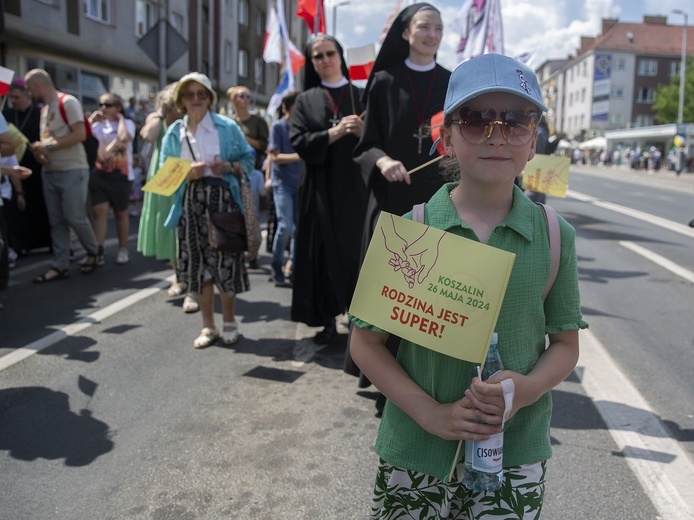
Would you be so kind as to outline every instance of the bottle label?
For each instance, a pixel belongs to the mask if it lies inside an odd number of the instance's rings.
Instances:
[[[491,436],[488,440],[472,442],[472,456],[470,461],[473,469],[487,473],[497,473],[503,470],[502,464],[503,460],[503,432]]]

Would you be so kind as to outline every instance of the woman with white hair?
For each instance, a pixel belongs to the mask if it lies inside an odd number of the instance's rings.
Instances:
[[[210,212],[233,213],[244,212],[241,197],[241,183],[248,182],[253,166],[253,154],[240,128],[231,119],[212,112],[211,108],[218,100],[208,76],[194,71],[182,77],[175,88],[173,97],[175,104],[184,116],[168,128],[162,144],[160,166],[169,156],[191,160],[191,166],[185,181],[177,191],[166,225],[178,229],[178,254],[176,268],[179,282],[198,295],[203,324],[203,328],[193,344],[195,348],[206,348],[220,338],[224,345],[235,344],[240,338],[235,313],[236,294],[250,289],[243,253],[230,253],[212,247],[209,240]],[[223,331],[219,331],[215,325],[213,284],[219,287],[223,318]]]

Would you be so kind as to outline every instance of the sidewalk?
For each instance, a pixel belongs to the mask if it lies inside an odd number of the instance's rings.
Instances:
[[[578,173],[602,177],[606,177],[617,180],[633,182],[643,185],[651,185],[678,191],[690,191],[694,193],[694,173],[682,173],[678,176],[675,172],[662,169],[658,171],[636,170],[620,166],[618,167],[607,167],[575,164],[571,164],[570,171]]]

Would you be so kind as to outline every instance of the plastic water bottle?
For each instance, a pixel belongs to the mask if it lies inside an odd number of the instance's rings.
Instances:
[[[466,488],[477,492],[486,491],[496,491],[501,487],[503,480],[503,431],[491,436],[488,440],[480,441],[465,441],[465,458],[463,468],[463,483]],[[497,347],[498,337],[496,331],[493,335],[482,374],[482,380],[486,380],[504,369]],[[473,376],[477,375],[475,367]]]

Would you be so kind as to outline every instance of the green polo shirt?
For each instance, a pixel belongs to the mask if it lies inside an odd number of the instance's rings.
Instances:
[[[561,257],[559,273],[544,303],[542,299],[550,268],[550,253],[546,223],[541,208],[528,199],[515,185],[513,206],[505,221],[496,227],[490,236],[487,245],[517,254],[496,326],[500,356],[506,369],[523,374],[529,373],[545,349],[546,334],[587,328],[588,324],[582,319],[578,286],[575,229],[559,216],[561,236]],[[381,458],[395,466],[422,472],[446,481],[455,457],[458,441],[447,441],[428,433],[391,401],[387,401],[375,446],[376,451]],[[472,364],[428,349],[402,339],[397,359],[416,383],[440,403],[453,402],[463,397]],[[551,458],[550,423],[552,408],[551,395],[548,391],[534,404],[518,411],[505,427],[504,442],[504,468],[537,462]],[[457,184],[451,183],[442,187],[425,206],[425,224],[469,239],[478,240],[471,228],[459,218],[450,200],[449,193]],[[378,332],[384,331],[352,316],[355,325]]]

